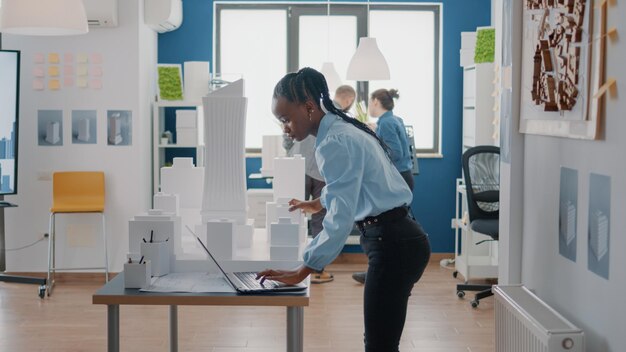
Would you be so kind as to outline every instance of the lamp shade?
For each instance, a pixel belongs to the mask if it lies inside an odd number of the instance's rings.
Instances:
[[[47,36],[87,34],[88,30],[88,25],[86,13],[82,0],[3,0],[0,9],[0,32],[10,34]]]
[[[357,49],[348,66],[347,77],[348,80],[364,81],[377,80],[386,80],[390,79],[390,74],[388,65],[382,53],[379,49],[375,38],[367,37],[361,37]]]
[[[341,79],[332,62],[324,62],[322,65],[321,72],[324,76],[328,86],[329,92],[333,93],[341,84]]]

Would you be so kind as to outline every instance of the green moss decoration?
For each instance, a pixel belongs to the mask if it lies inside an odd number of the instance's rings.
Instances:
[[[181,78],[180,67],[174,66],[158,66],[158,82],[160,99],[165,100],[183,100],[183,95]]]
[[[494,62],[495,50],[495,29],[477,29],[477,34],[475,52],[475,57],[474,59],[475,63],[483,63]]]

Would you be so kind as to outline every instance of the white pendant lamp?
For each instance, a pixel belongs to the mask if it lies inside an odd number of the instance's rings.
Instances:
[[[375,38],[369,37],[370,29],[370,5],[368,0],[367,5],[367,29],[368,37],[361,37],[356,51],[349,64],[346,78],[349,80],[361,81],[382,80],[390,80],[389,66],[378,46]]]
[[[2,7],[0,7],[0,32],[10,34],[41,36],[52,36],[75,35],[84,34],[88,33],[88,25],[86,13],[82,0],[2,0]]]
[[[347,77],[348,80],[364,81],[379,80],[386,80],[390,79],[390,73],[388,64],[378,46],[375,38],[367,37],[361,37],[357,49],[348,66]]]
[[[321,72],[324,76],[328,86],[329,92],[333,93],[338,87],[342,84],[341,79],[333,63],[331,62],[324,62],[322,65]]]

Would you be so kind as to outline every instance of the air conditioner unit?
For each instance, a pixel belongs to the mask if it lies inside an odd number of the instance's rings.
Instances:
[[[118,0],[83,0],[86,12],[89,27],[92,28],[115,27],[118,25]]]
[[[183,19],[182,4],[182,0],[144,0],[144,20],[145,24],[157,32],[162,33],[172,31],[180,27]]]

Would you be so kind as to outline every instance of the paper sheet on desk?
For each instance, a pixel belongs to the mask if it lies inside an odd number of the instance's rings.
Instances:
[[[139,291],[148,292],[187,292],[191,293],[224,292],[236,292],[227,282],[221,274],[215,274],[199,272],[186,272],[184,273],[171,273],[161,277],[154,277],[150,286],[146,289],[142,289]]]

